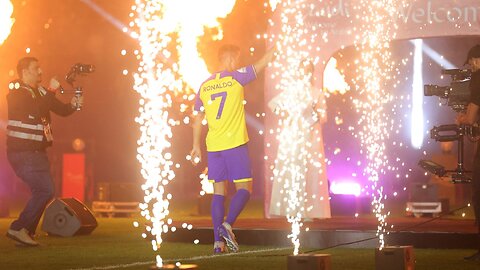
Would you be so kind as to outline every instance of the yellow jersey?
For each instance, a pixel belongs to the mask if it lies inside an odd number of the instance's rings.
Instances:
[[[244,144],[249,140],[246,126],[244,104],[244,86],[256,78],[256,73],[253,64],[231,72],[225,71],[215,73],[202,84],[197,94],[194,109],[196,111],[205,113],[208,126],[208,131],[206,141],[207,147],[207,151],[212,152],[231,149]]]

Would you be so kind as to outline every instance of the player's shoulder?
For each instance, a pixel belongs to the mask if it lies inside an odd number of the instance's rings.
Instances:
[[[247,65],[249,66],[245,66],[238,69],[233,72],[245,74],[253,71],[252,68],[253,70],[253,66],[251,65]]]
[[[200,90],[204,84],[210,81],[211,81],[216,78],[216,73],[211,74],[206,80],[204,80],[200,85]]]

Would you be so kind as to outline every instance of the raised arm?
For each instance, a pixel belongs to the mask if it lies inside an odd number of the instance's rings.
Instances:
[[[259,73],[267,66],[269,62],[273,60],[275,55],[276,50],[276,46],[274,46],[266,52],[264,56],[255,63],[254,62],[254,67],[256,72]]]

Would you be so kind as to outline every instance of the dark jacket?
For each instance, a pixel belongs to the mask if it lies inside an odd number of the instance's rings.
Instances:
[[[18,80],[9,84],[9,91],[7,95],[8,114],[7,137],[7,151],[11,152],[43,150],[52,144],[52,142],[48,142],[44,134],[44,125],[42,122],[42,117],[48,125],[51,122],[50,111],[61,116],[67,116],[73,113],[75,110],[69,103],[65,104],[56,98],[54,93],[48,91],[41,87],[34,89]]]

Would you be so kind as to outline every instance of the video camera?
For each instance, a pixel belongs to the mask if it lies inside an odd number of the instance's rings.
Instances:
[[[426,85],[424,87],[424,96],[437,96],[447,100],[447,105],[457,112],[465,111],[468,104],[470,100],[470,91],[469,87],[471,78],[471,70],[467,69],[449,69],[445,70],[441,70],[443,75],[450,75],[452,79],[450,86]]]
[[[451,176],[452,183],[471,183],[471,171],[467,171],[464,167],[464,136],[474,137],[479,134],[478,128],[468,125],[463,125],[449,124],[447,125],[435,126],[430,131],[431,138],[439,142],[457,141],[458,149],[457,168],[453,170],[447,170],[441,165],[429,160],[420,160],[418,165],[429,172],[440,177]],[[453,78],[450,86],[424,85],[424,96],[437,96],[447,100],[447,105],[457,112],[462,112],[466,111],[467,106],[470,101],[470,90],[471,70],[465,69],[451,69],[442,71],[442,75],[449,75]]]
[[[74,65],[73,65],[70,70],[66,75],[65,78],[66,82],[73,86],[73,82],[75,81],[77,75],[92,73],[95,71],[95,66],[88,64],[84,64],[78,63]]]
[[[79,97],[83,95],[83,90],[81,86],[75,87],[74,87],[74,83],[77,75],[82,75],[90,73],[93,73],[95,70],[95,65],[77,63],[72,66],[70,70],[65,76],[65,81],[69,84],[74,88],[73,92],[75,95]],[[61,94],[65,94],[65,89],[61,88]],[[75,109],[80,110],[82,110],[81,109],[80,105]]]

